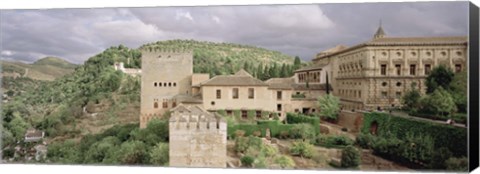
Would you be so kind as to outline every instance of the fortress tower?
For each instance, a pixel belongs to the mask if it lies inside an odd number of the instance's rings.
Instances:
[[[197,106],[180,105],[173,109],[169,124],[169,165],[173,167],[215,167],[224,168],[226,167],[227,151],[226,147],[227,143],[227,123],[222,118],[222,117],[208,112]]]
[[[148,121],[156,117],[160,117],[167,111],[177,106],[177,101],[175,101],[174,96],[184,94],[191,94],[191,82],[193,71],[193,57],[191,51],[177,50],[169,50],[150,47],[142,50],[142,56],[141,97],[140,128],[145,128]]]

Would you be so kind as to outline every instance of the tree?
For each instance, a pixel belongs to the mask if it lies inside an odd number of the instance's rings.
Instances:
[[[426,110],[434,113],[435,114],[439,114],[444,115],[445,113],[449,115],[456,111],[456,106],[454,101],[451,95],[445,90],[441,87],[439,87],[431,94],[423,99],[422,102]]]
[[[280,71],[280,77],[282,77],[283,78],[289,76],[286,74],[288,74],[285,63],[283,63]]]
[[[293,67],[293,70],[296,70],[300,68],[301,66],[301,61],[299,57],[300,56],[295,56]]]
[[[467,105],[467,99],[468,93],[467,89],[468,85],[468,76],[467,71],[461,71],[463,72],[456,73],[453,78],[449,86],[450,86],[450,93],[451,93],[456,105],[459,112],[466,113]]]
[[[168,143],[165,143],[159,142],[150,153],[150,162],[155,165],[163,165],[161,166],[168,164],[169,160],[169,147]]]
[[[120,148],[118,152],[117,151],[118,159],[121,163],[122,164],[147,164],[148,160],[148,155],[147,151],[146,146],[143,142],[139,141],[129,141],[122,143]]]
[[[290,148],[290,152],[292,155],[304,157],[306,158],[310,158],[314,156],[315,150],[313,145],[307,142],[300,141],[298,142],[293,142],[292,146]]]
[[[15,112],[14,111],[13,116],[14,117],[9,124],[9,129],[10,131],[16,139],[17,141],[22,140],[25,134],[27,129],[29,128],[29,124],[21,117],[19,112]]]
[[[431,72],[426,79],[427,93],[428,94],[429,94],[435,91],[438,87],[442,87],[444,89],[449,90],[449,86],[454,76],[454,74],[450,69],[443,65],[442,65],[435,67]]]
[[[263,63],[260,63],[257,67],[256,72],[257,70],[256,74],[256,78],[263,80]]]
[[[349,145],[342,150],[341,161],[341,166],[345,168],[349,168],[356,167],[360,164],[360,152],[354,146],[350,145]]]
[[[407,91],[402,98],[402,100],[401,101],[404,107],[405,108],[410,110],[411,111],[417,111],[417,110],[420,106],[420,100],[421,96],[419,91],[416,89],[414,83],[411,87],[411,90]]]
[[[332,95],[332,94],[328,94],[320,97],[319,96],[318,103],[320,110],[320,115],[323,117],[330,119],[336,120],[337,118],[338,112],[340,108],[340,102],[339,98]]]

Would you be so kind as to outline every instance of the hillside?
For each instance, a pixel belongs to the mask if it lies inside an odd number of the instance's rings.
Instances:
[[[20,62],[1,61],[2,67],[2,73],[6,76],[18,76],[27,77],[36,80],[44,80],[51,81],[55,79],[63,76],[67,74],[72,73],[77,65],[68,62],[59,58],[47,57],[39,60],[31,64],[28,64]]]
[[[188,40],[169,40],[167,41],[160,41],[143,45],[139,49],[153,49],[157,48],[168,49],[193,50],[194,67],[194,73],[210,73],[211,76],[225,74],[232,74],[242,68],[249,72],[254,76],[264,80],[270,78],[271,76],[262,77],[258,72],[278,71],[276,77],[284,77],[292,75],[294,61],[294,57],[289,56],[277,51],[274,51],[252,46],[228,43],[219,43],[202,41]],[[285,71],[285,74],[281,75],[281,71]],[[269,70],[273,68],[276,70]]]
[[[62,142],[68,139],[79,140],[88,135],[97,134],[115,125],[123,125],[131,123],[138,125],[138,117],[140,109],[140,77],[132,77],[115,70],[112,65],[116,62],[125,62],[125,66],[129,68],[140,68],[141,52],[137,49],[131,49],[121,45],[117,47],[111,47],[100,53],[90,58],[82,65],[77,66],[74,71],[51,81],[46,81],[31,86],[23,92],[15,96],[2,106],[3,125],[2,136],[3,143],[2,148],[11,150],[17,141],[21,141],[28,127],[45,131],[46,142]],[[166,41],[154,43],[158,46],[172,42],[176,42],[176,46],[169,45],[172,49],[191,44],[196,46],[186,47],[194,49],[194,67],[197,72],[208,66],[221,73],[229,73],[230,69],[224,65],[238,68],[251,67],[246,69],[252,71],[255,75],[260,74],[262,78],[289,76],[294,69],[301,66],[300,60],[283,55],[279,53],[258,48],[246,46],[189,41]],[[13,63],[8,64],[9,69],[18,70],[25,66],[36,70],[32,67],[67,67],[58,59],[49,58],[32,64],[20,65]],[[265,66],[256,64],[256,62],[265,59]],[[205,62],[219,61],[210,65]],[[273,59],[267,62],[269,56]],[[148,44],[140,48],[146,48]]]

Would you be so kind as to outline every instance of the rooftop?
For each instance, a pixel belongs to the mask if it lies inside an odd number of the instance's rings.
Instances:
[[[269,85],[262,81],[251,76],[249,73],[242,69],[233,75],[222,75],[216,76],[209,80],[208,80],[200,85],[202,86],[267,86]]]

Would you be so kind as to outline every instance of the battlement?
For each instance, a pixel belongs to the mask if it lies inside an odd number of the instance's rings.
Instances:
[[[183,129],[181,130],[199,131],[204,130],[208,131],[209,130],[213,131],[215,130],[226,131],[227,124],[224,119],[220,116],[209,113],[201,108],[197,106],[186,106],[182,104],[172,110],[171,119],[170,117],[169,123],[171,130],[178,130]]]
[[[141,52],[144,53],[144,52],[147,53],[165,54],[177,54],[181,53],[188,54],[193,54],[193,50],[192,49],[178,48],[171,48],[157,47],[153,47],[149,46],[151,47],[146,47],[141,49]]]

